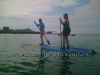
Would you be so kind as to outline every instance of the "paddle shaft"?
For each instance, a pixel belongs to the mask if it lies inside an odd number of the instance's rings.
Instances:
[[[60,33],[61,43],[61,47],[62,45],[62,39],[61,28],[61,21],[60,23]]]

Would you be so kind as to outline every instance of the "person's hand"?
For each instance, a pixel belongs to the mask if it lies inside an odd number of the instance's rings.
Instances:
[[[58,19],[61,21],[61,18]]]
[[[34,22],[38,27],[38,25],[34,20]]]
[[[34,22],[36,25],[38,24],[34,21]]]
[[[59,19],[61,23],[61,18],[59,18]]]
[[[35,20],[34,23],[36,23]]]
[[[62,32],[59,34],[63,34],[63,30]]]

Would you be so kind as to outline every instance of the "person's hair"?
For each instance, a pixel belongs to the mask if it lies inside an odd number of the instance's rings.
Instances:
[[[67,13],[63,14],[66,15],[67,19],[68,18],[68,14]]]
[[[40,18],[38,19],[42,21],[42,19]]]

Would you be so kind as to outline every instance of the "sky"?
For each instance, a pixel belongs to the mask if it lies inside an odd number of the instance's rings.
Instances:
[[[43,18],[42,19],[45,25],[45,31],[56,31],[56,33],[59,33],[60,31],[60,23],[59,18],[63,18],[62,19],[64,22],[63,15],[65,13],[67,13],[69,16],[70,25],[71,29],[71,34],[100,34],[100,0],[0,0],[0,29],[1,29],[5,26],[11,27],[9,28],[12,29],[24,29],[29,28],[33,30],[34,31],[39,31],[34,22],[35,20],[38,24],[39,23],[38,20],[39,18]],[[63,29],[63,26],[62,27]]]

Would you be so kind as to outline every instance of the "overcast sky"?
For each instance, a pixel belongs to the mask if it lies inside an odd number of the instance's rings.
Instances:
[[[100,34],[100,0],[0,0],[0,29],[2,29],[4,25],[5,26],[9,26],[11,30],[12,29],[21,29],[30,28],[35,31],[38,31],[38,29],[35,25],[34,22],[35,20],[38,24],[38,19],[41,18],[42,18],[46,28],[44,29],[47,31],[54,31],[59,32],[60,30],[60,24],[59,20],[60,16],[64,21],[63,16],[63,14],[66,13],[70,14],[69,15],[70,25],[72,32],[70,33],[81,34]]]

